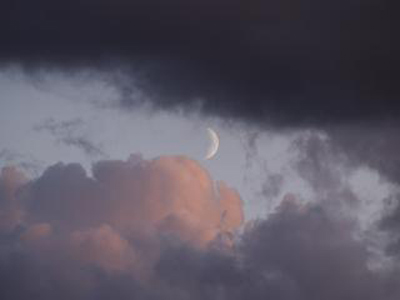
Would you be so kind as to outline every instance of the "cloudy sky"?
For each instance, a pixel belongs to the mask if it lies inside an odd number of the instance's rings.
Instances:
[[[287,0],[257,1],[217,0],[212,1],[152,0],[25,1],[13,0],[0,3],[0,299],[152,299],[263,299],[292,300],[349,299],[394,300],[400,298],[400,101],[400,44],[396,36],[400,24],[393,1],[356,0],[296,1]],[[211,143],[206,128],[212,128],[219,134],[220,146],[213,159],[204,159]]]

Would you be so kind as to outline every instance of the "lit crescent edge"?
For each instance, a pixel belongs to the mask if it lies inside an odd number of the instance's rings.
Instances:
[[[218,150],[219,146],[219,138],[217,134],[213,129],[209,128],[207,128],[208,133],[212,143],[209,147],[207,154],[205,158],[207,160],[208,160],[214,157],[216,154]]]

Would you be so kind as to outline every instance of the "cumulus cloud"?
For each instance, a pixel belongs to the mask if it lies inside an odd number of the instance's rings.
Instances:
[[[222,234],[231,234],[243,223],[243,215],[241,199],[237,192],[222,182],[214,182],[206,170],[196,162],[183,156],[164,156],[148,161],[142,159],[138,156],[132,156],[126,161],[100,161],[93,166],[93,176],[88,176],[82,166],[75,164],[64,165],[60,163],[49,168],[38,178],[28,181],[14,168],[4,168],[1,179],[2,195],[1,199],[2,229],[12,231],[18,224],[24,231],[19,238],[27,244],[38,243],[46,238],[55,239],[60,236],[71,245],[67,247],[80,260],[89,264],[94,264],[108,270],[120,270],[126,268],[136,260],[151,260],[159,251],[159,240],[163,238],[179,239],[196,247],[204,247]],[[145,243],[150,243],[152,249],[148,249]]]
[[[73,232],[71,236],[71,250],[76,258],[82,261],[84,264],[95,265],[107,271],[119,271],[131,268],[135,258],[133,250],[127,240],[120,236],[120,234],[108,225],[102,225],[97,228]]]
[[[38,224],[34,224],[26,229],[26,230],[21,236],[21,240],[29,242],[39,240],[46,237],[51,234],[52,230],[52,228],[50,224],[46,223],[42,223]]]
[[[195,161],[183,156],[163,156],[150,160],[144,160],[138,155],[133,155],[126,161],[100,161],[94,165],[90,177],[79,164],[57,164],[48,168],[40,177],[28,180],[14,168],[4,169],[1,178],[0,211],[11,219],[2,219],[0,239],[0,295],[2,299],[25,299],[33,295],[43,299],[182,299],[264,299],[269,298],[286,300],[319,299],[370,299],[395,300],[400,294],[396,268],[370,268],[370,264],[375,258],[370,252],[369,241],[358,234],[360,227],[345,215],[333,212],[332,207],[325,205],[325,201],[304,203],[291,194],[285,196],[275,210],[267,218],[245,223],[239,194],[223,182],[217,182]],[[339,200],[341,193],[329,195],[332,201]]]
[[[212,241],[221,228],[230,232],[242,223],[243,217],[240,198],[237,192],[229,188],[222,182],[213,182],[209,174],[196,162],[184,157],[169,157],[165,156],[149,161],[133,156],[127,161],[100,161],[93,166],[93,176],[89,178],[82,166],[75,164],[66,165],[58,164],[47,169],[41,177],[27,185],[26,204],[32,214],[28,217],[35,222],[49,222],[57,228],[70,230],[95,227],[105,223],[124,231],[135,233],[152,235],[160,231],[178,233],[180,238],[201,244]]]

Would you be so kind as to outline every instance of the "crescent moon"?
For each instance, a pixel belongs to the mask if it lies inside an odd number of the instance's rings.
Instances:
[[[219,138],[217,134],[213,129],[209,128],[207,128],[208,135],[210,139],[211,143],[208,149],[205,159],[208,160],[214,157],[218,151],[219,147]]]

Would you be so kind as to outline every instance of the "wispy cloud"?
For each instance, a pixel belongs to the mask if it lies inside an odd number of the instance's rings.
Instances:
[[[44,162],[37,159],[31,155],[25,154],[22,153],[13,149],[8,148],[0,149],[0,161],[5,165],[12,165],[17,166],[32,175],[37,176],[44,167]]]
[[[100,144],[97,144],[91,140],[87,133],[84,132],[85,127],[85,123],[82,119],[78,118],[70,120],[64,121],[57,121],[51,118],[49,118],[42,123],[35,126],[33,130],[48,132],[55,138],[57,142],[69,146],[75,147],[79,149],[84,152],[88,156],[94,158],[105,157],[107,156],[102,148]]]

